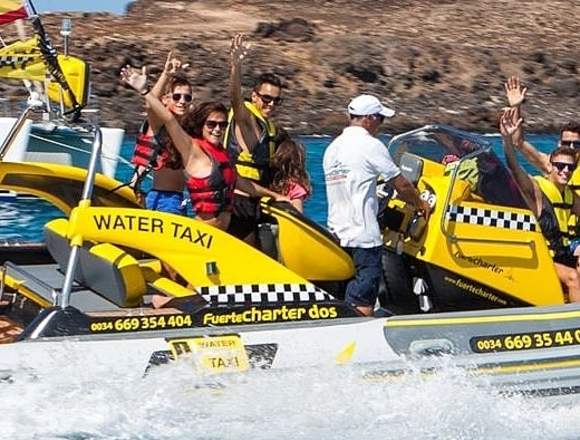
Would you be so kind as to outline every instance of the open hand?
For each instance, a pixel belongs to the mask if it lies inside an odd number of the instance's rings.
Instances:
[[[144,65],[141,70],[135,68],[127,64],[121,71],[120,77],[121,81],[140,93],[146,90],[147,84],[147,69]]]
[[[504,111],[500,118],[500,131],[504,139],[511,139],[514,134],[520,129],[523,122],[522,118],[515,119],[516,114],[516,109],[512,108],[504,110]]]
[[[246,56],[250,48],[250,44],[246,40],[246,35],[240,33],[236,34],[232,40],[230,54],[232,64],[240,64]]]
[[[516,107],[520,105],[525,99],[527,88],[524,88],[521,83],[519,77],[515,76],[511,76],[507,81],[504,86],[506,91],[506,95],[510,107]]]

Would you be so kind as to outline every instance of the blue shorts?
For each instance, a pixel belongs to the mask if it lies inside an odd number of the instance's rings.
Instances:
[[[145,205],[147,209],[170,213],[181,215],[186,215],[186,211],[184,201],[184,197],[182,192],[172,191],[161,191],[152,189],[147,194],[145,201]]]
[[[382,275],[382,246],[371,248],[360,248],[346,247],[345,249],[352,257],[356,269],[355,277],[349,281],[346,288],[345,301],[351,305],[360,306],[374,306],[377,299],[380,282]]]

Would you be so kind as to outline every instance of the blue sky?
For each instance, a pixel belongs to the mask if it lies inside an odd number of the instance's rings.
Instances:
[[[96,12],[105,11],[121,14],[125,12],[125,6],[131,1],[127,0],[45,0],[32,0],[33,4],[39,13],[45,12],[74,11]]]

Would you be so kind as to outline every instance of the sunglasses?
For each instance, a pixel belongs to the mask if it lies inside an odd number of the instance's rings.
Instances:
[[[575,140],[577,141],[560,141],[561,148],[562,147],[567,147],[575,149],[580,149],[580,140]]]
[[[279,95],[275,97],[270,95],[265,94],[261,94],[257,92],[255,92],[265,104],[269,104],[272,103],[275,105],[280,105],[283,101],[283,97],[282,99]]]
[[[218,126],[223,130],[227,128],[228,122],[226,121],[218,121],[208,120],[205,122],[205,126],[209,129],[212,130],[216,128],[216,126]]]
[[[381,124],[382,122],[383,124],[385,117],[383,115],[379,114],[373,114],[368,116],[375,120],[379,120]]]
[[[560,172],[565,171],[563,170],[568,169],[569,172],[573,172],[576,168],[576,164],[564,162],[551,162],[552,165]]]
[[[190,94],[173,93],[172,95],[172,99],[173,101],[178,102],[183,98],[184,101],[189,103],[190,102],[192,101],[192,95]]]

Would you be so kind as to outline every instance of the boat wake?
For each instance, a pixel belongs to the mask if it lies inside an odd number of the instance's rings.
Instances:
[[[253,371],[249,374],[199,378],[192,375],[191,366],[183,362],[153,369],[143,380],[127,380],[121,371],[102,371],[99,377],[88,376],[79,365],[69,365],[33,378],[21,374],[0,385],[0,393],[3,397],[3,416],[0,422],[0,432],[12,439],[201,439],[383,439],[388,438],[407,439],[426,438],[473,439],[496,438],[524,439],[545,438],[558,439],[575,438],[580,429],[580,396],[533,398],[518,394],[506,395],[466,375],[465,371],[449,367],[434,375],[411,374],[382,381],[366,381],[362,367],[303,369],[281,371]]]

